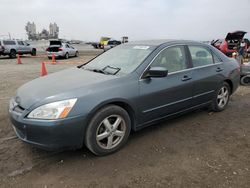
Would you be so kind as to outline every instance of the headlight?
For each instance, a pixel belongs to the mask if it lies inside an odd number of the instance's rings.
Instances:
[[[50,119],[48,120],[61,119],[67,117],[67,116],[75,104],[77,100],[78,99],[68,99],[70,100],[65,100],[51,103],[44,105],[41,106],[35,109],[29,113],[28,118],[37,119]]]

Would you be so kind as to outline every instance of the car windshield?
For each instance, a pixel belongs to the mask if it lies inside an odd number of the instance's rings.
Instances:
[[[85,69],[90,70],[94,70],[95,72],[113,74],[128,74],[135,70],[143,61],[155,48],[154,46],[139,45],[135,45],[125,44],[124,45],[120,45],[107,51],[94,59],[84,66],[82,67]]]

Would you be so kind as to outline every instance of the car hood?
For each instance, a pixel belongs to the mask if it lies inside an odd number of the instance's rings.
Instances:
[[[106,75],[99,73],[93,72],[76,67],[76,68],[69,69],[62,71],[43,77],[33,80],[27,83],[20,87],[17,91],[16,97],[16,101],[22,108],[27,109],[38,102],[49,98],[52,99],[56,97],[57,98],[53,100],[58,100],[58,96],[68,98],[64,95],[84,87],[84,92],[85,94],[93,90],[93,87],[98,84],[101,84],[109,80],[118,78],[117,76],[111,75]],[[81,93],[75,93],[78,95]],[[69,96],[72,97],[77,97],[75,96]]]
[[[226,40],[242,40],[244,36],[247,32],[243,31],[236,31],[234,32],[228,33],[225,39]]]

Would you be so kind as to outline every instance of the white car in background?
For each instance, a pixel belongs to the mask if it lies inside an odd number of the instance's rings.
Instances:
[[[57,58],[63,58],[68,59],[70,57],[77,57],[79,54],[78,50],[74,47],[67,43],[63,43],[62,41],[58,40],[51,40],[50,43],[49,47],[46,49],[48,58],[51,59],[54,53],[56,59]]]

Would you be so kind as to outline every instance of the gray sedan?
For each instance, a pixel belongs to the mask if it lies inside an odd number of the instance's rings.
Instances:
[[[19,88],[15,97],[10,101],[9,112],[13,127],[18,137],[25,142],[50,150],[72,148],[80,148],[84,145],[96,155],[105,155],[116,151],[124,145],[128,138],[131,130],[135,131],[163,120],[209,105],[213,111],[223,111],[228,104],[230,96],[238,87],[240,76],[239,65],[235,60],[227,57],[213,47],[205,44],[189,41],[143,41],[124,44],[118,46],[100,55],[84,65],[59,72],[29,82]]]
[[[67,43],[64,43],[58,40],[51,40],[50,43],[49,47],[46,49],[48,58],[51,59],[54,54],[56,59],[61,57],[67,59],[70,57],[77,57],[79,54],[78,50],[74,47]]]

